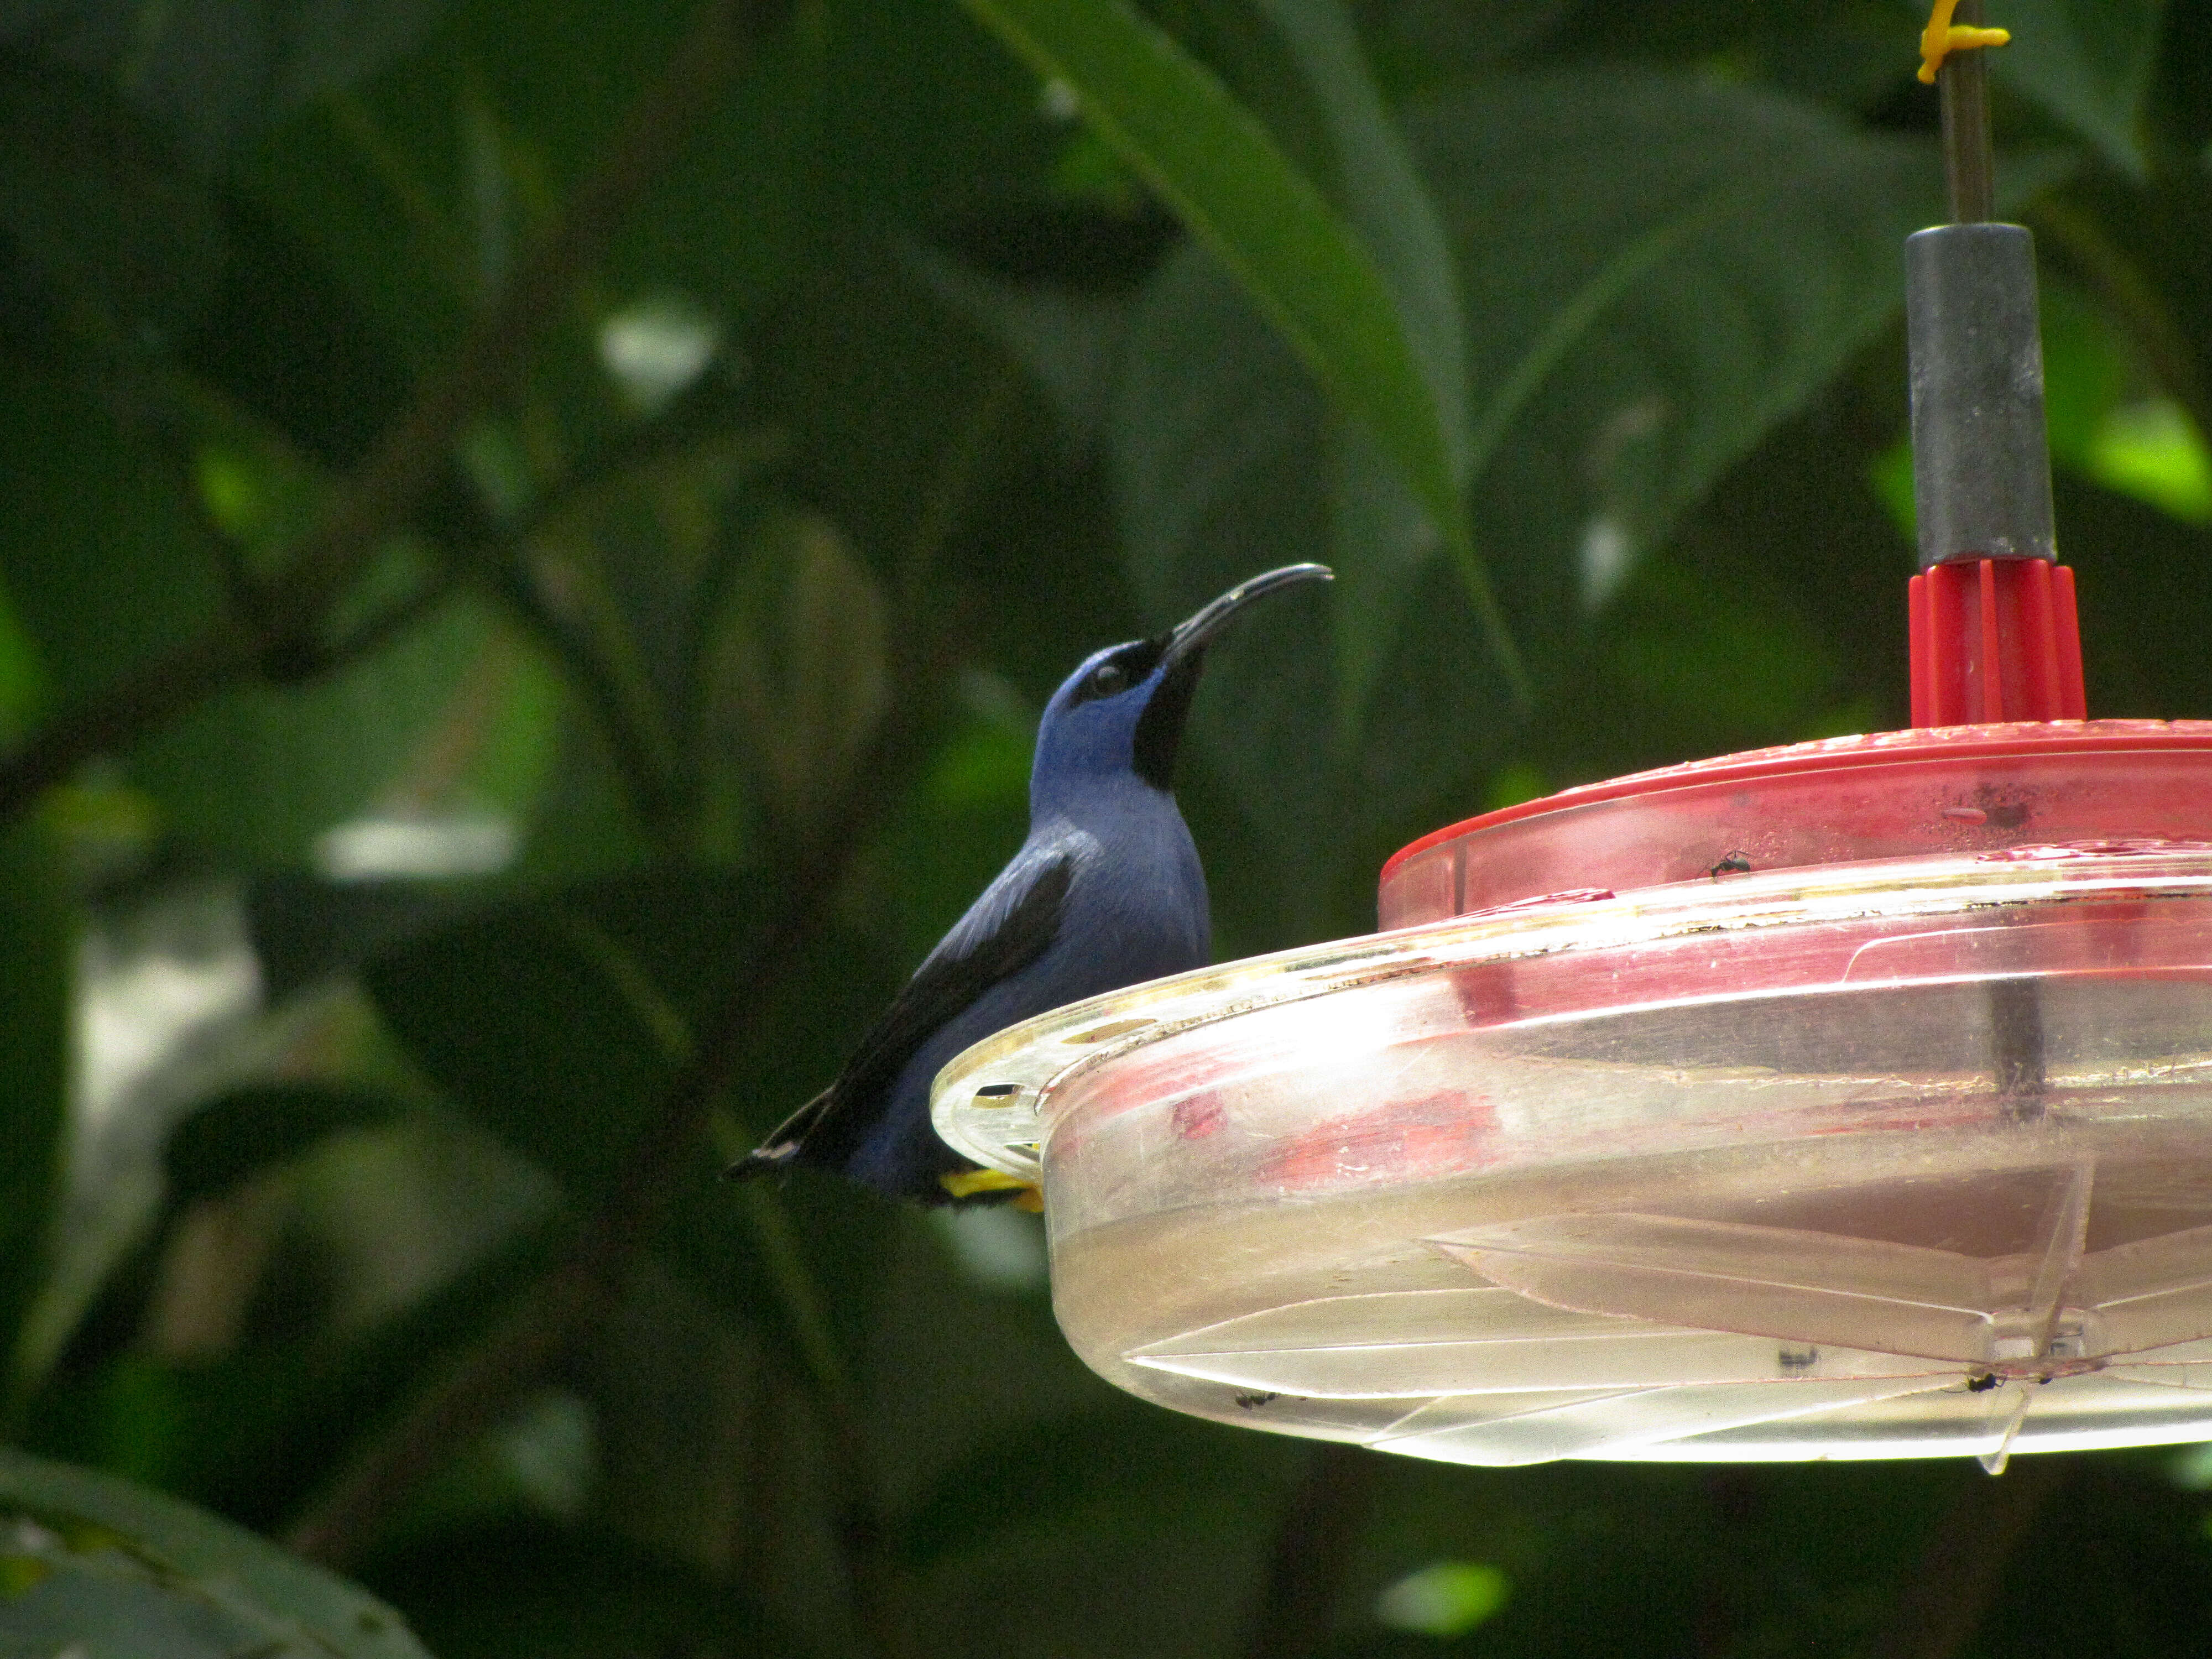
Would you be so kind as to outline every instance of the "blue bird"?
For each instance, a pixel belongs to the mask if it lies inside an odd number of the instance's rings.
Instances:
[[[833,1082],[729,1171],[738,1177],[799,1165],[831,1169],[876,1189],[932,1203],[1011,1198],[1034,1204],[1034,1193],[996,1172],[976,1170],[935,1135],[927,1097],[937,1072],[960,1051],[1011,1024],[1072,1001],[1206,964],[1210,957],[1210,915],[1205,880],[1192,839],[1170,791],[1177,751],[1207,647],[1253,601],[1297,584],[1331,578],[1328,568],[1310,562],[1270,571],[1239,585],[1166,634],[1097,651],[1058,688],[1041,718],[1032,765],[1030,831],[1023,847],[924,961]]]

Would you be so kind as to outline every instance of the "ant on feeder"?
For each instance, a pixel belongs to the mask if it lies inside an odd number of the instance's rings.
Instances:
[[[1281,1397],[1279,1392],[1255,1392],[1241,1394],[1234,1396],[1234,1403],[1241,1408],[1249,1410],[1261,1407]]]
[[[1738,848],[1729,852],[1719,861],[1709,868],[1708,874],[1711,878],[1717,880],[1723,874],[1751,873],[1753,866],[1743,851]]]
[[[1966,1389],[1970,1393],[1978,1394],[1997,1388],[2001,1379],[1994,1373],[1985,1372],[1969,1378],[1966,1383]]]

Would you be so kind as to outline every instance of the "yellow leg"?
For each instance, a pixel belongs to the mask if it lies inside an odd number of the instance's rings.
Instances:
[[[965,1199],[980,1194],[1012,1191],[1018,1194],[1011,1200],[1015,1207],[1032,1212],[1042,1212],[1042,1193],[1035,1184],[995,1170],[981,1169],[948,1174],[940,1177],[940,1184],[953,1199]]]
[[[1950,20],[1958,0],[1935,0],[1929,20],[1922,34],[1920,45],[1922,61],[1917,77],[1923,83],[1934,84],[1944,58],[1952,52],[2006,45],[2011,39],[2006,29],[1954,25]]]

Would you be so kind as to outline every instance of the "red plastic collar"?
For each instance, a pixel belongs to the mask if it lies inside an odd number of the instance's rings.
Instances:
[[[2086,711],[2073,572],[2039,559],[1966,560],[1936,565],[1911,580],[1909,605],[1912,716],[1915,727],[2085,719]]]

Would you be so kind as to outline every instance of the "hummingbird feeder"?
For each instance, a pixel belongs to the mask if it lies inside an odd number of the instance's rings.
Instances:
[[[1058,1320],[1086,1362],[1131,1393],[1213,1419],[1457,1462],[1981,1456],[2212,1438],[2212,722],[2086,720],[2071,572],[2056,563],[2030,234],[1991,219],[1980,52],[1963,51],[1942,69],[1953,222],[1910,238],[1906,262],[1920,574],[1909,588],[1913,728],[1715,758],[1582,787],[1443,829],[1403,848],[1382,871],[1379,933],[1222,965],[1056,1010],[970,1048],[937,1079],[934,1121],[959,1152],[1044,1189]]]

